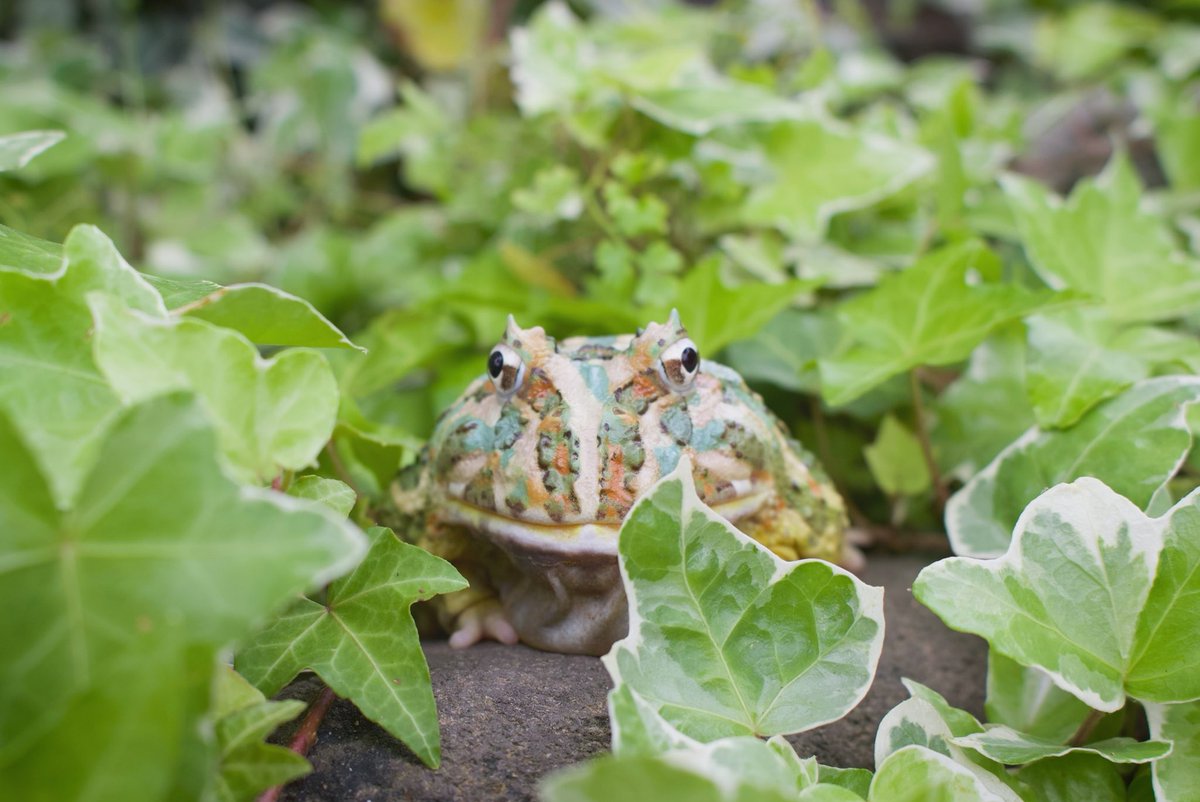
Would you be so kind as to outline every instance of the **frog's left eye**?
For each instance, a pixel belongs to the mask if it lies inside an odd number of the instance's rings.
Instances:
[[[506,400],[514,394],[520,387],[523,381],[525,373],[525,365],[520,355],[512,348],[506,344],[502,343],[494,348],[488,357],[487,366],[488,373],[498,394]]]
[[[700,355],[695,345],[688,337],[677,341],[663,351],[659,364],[659,373],[668,387],[675,392],[685,392],[691,389],[700,367]]]

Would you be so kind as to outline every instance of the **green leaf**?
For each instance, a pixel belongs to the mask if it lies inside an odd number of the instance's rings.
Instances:
[[[913,586],[914,595],[953,628],[988,638],[993,648],[1023,664],[1046,670],[1056,684],[1099,711],[1119,710],[1129,697],[1152,702],[1176,702],[1200,698],[1200,676],[1193,668],[1200,659],[1200,646],[1191,634],[1200,604],[1200,544],[1194,534],[1200,530],[1200,495],[1193,493],[1162,517],[1153,519],[1096,479],[1083,477],[1068,485],[1058,485],[1035,499],[1022,514],[1007,553],[996,559],[982,561],[959,557],[943,560],[923,570]]]
[[[61,131],[26,131],[18,133],[0,136],[0,172],[12,171],[23,167],[38,155],[59,142],[67,135]]]
[[[667,802],[792,802],[797,799],[820,802],[844,802],[836,797],[807,797],[756,788],[748,789],[741,787],[738,774],[724,786],[699,767],[688,765],[678,765],[662,757],[650,756],[606,756],[552,775],[541,783],[538,797],[544,802],[603,802],[614,799],[659,800]],[[852,802],[858,798],[852,795],[848,799]]]
[[[1070,426],[1098,402],[1149,376],[1156,365],[1183,360],[1196,360],[1200,347],[1195,338],[1148,326],[1122,326],[1096,310],[1067,310],[1054,315],[1031,317],[1028,322],[1028,346],[1025,376],[1027,388],[1039,425],[1046,428]]]
[[[864,455],[872,474],[882,490],[890,496],[917,495],[929,489],[932,483],[919,440],[890,413],[884,419],[877,433],[875,441],[864,449]]]
[[[755,85],[744,84],[686,86],[640,92],[631,97],[631,105],[640,112],[666,126],[699,137],[710,133],[717,128],[748,123],[766,123],[797,119],[806,116],[805,108],[794,101],[777,96]]]
[[[175,314],[203,320],[213,324],[238,331],[258,345],[354,349],[365,352],[363,348],[357,346],[307,301],[271,286],[251,283],[219,288],[202,298],[192,301],[173,310]]]
[[[1196,798],[1200,792],[1200,701],[1180,704],[1146,704],[1146,713],[1152,737],[1169,741],[1174,745],[1171,754],[1153,764],[1153,782],[1156,801],[1161,802],[1185,802]]]
[[[1090,708],[1070,693],[1057,687],[1049,675],[1037,668],[1023,666],[994,650],[989,650],[986,707],[987,716],[990,722],[1006,725],[1021,732],[1058,742],[1064,742],[1075,732],[1090,713]]]
[[[40,239],[17,231],[0,224],[0,271],[14,271],[36,276],[56,273],[61,269],[63,261],[63,248],[59,244]]]
[[[343,518],[349,516],[357,499],[355,491],[342,481],[314,475],[308,475],[297,478],[287,490],[288,495],[316,502],[324,505]]]
[[[0,417],[0,571],[0,601],[11,613],[0,620],[0,695],[0,796],[14,798],[101,798],[133,800],[164,798],[176,767],[206,755],[200,719],[207,708],[217,651],[243,635],[290,597],[347,569],[363,552],[358,530],[319,508],[272,492],[233,484],[216,462],[216,438],[200,406],[190,397],[175,395],[143,404],[125,413],[111,428],[71,510],[59,511],[38,467],[14,426]]]
[[[859,768],[852,768],[848,769],[819,765],[819,780],[821,784],[835,785],[851,791],[861,799],[866,800],[868,796],[870,784],[873,778],[873,774],[870,770]]]
[[[1034,802],[1126,802],[1126,787],[1117,766],[1096,755],[1081,753],[1073,753],[1064,757],[1042,760],[1022,768],[1015,774],[1023,789],[1022,798]],[[1128,802],[1133,802],[1132,792]]]
[[[912,744],[893,753],[879,766],[871,784],[869,798],[870,802],[1021,802],[1020,798],[1004,786],[989,787],[982,778],[967,767],[938,752]]]
[[[539,219],[549,221],[578,219],[584,208],[583,197],[578,175],[572,170],[564,165],[556,164],[544,168],[535,173],[532,186],[514,191],[512,198],[514,207]]]
[[[1118,153],[1098,178],[1081,181],[1064,204],[1043,185],[1033,180],[1009,174],[1001,181],[1019,228],[1021,239],[1034,270],[1050,286],[1057,289],[1068,288],[1100,299],[1113,320],[1124,321],[1175,319],[1200,307],[1200,263],[1179,249],[1164,217],[1145,208],[1138,179],[1127,157]]]
[[[1200,399],[1200,379],[1177,376],[1146,380],[1093,409],[1075,426],[1067,430],[1045,432],[1032,427],[949,499],[946,512],[947,532],[956,555],[992,558],[1005,552],[1014,526],[1024,507],[1046,488],[1084,476],[1095,476],[1144,510],[1156,492],[1173,476],[1192,445],[1192,436],[1185,421],[1184,408]]]
[[[31,270],[0,271],[0,405],[23,434],[45,472],[60,507],[68,507],[96,452],[100,439],[120,409],[120,403],[94,365],[91,348],[92,318],[84,299],[90,291],[105,291],[151,314],[166,315],[159,296],[118,254],[109,240],[95,228],[80,225],[70,233],[55,272],[43,271],[50,252],[35,245],[26,250],[35,256]],[[22,247],[39,241],[17,236]],[[6,230],[4,243],[14,242]]]
[[[676,469],[640,499],[622,526],[618,550],[630,608],[630,634],[616,644],[603,661],[617,685],[627,684],[678,730],[700,740],[747,734],[768,735],[797,732],[838,719],[857,704],[871,684],[882,643],[883,630],[881,590],[867,586],[842,569],[818,560],[784,562],[700,503],[693,486],[690,460],[683,458]]]
[[[428,670],[409,609],[412,603],[464,588],[466,583],[450,564],[417,547],[403,543],[388,529],[376,528],[369,531],[370,550],[354,572],[331,585],[323,605],[304,597],[237,655],[236,668],[266,695],[273,695],[306,667],[316,672],[337,694],[351,699],[365,715],[405,743],[426,764],[435,768],[440,762],[440,737]]]
[[[1024,347],[1018,326],[1002,329],[974,350],[965,370],[936,401],[936,424],[931,433],[936,453],[945,471],[967,480],[990,462],[1002,450],[1036,422],[1027,398],[1023,376]]]
[[[973,716],[948,704],[941,695],[909,679],[902,679],[911,696],[889,711],[880,723],[876,734],[874,755],[876,766],[882,766],[894,754],[903,749],[915,746],[931,750],[950,759],[973,774],[980,785],[1000,798],[1017,802],[1017,798],[1010,786],[1012,782],[1003,765],[959,746],[954,739],[979,732],[984,728]]]
[[[256,349],[242,334],[195,319],[161,320],[127,310],[106,296],[93,295],[90,300],[95,320],[94,353],[104,377],[127,404],[184,388],[197,393],[213,416],[225,456],[248,481],[268,481],[282,470],[298,470],[312,464],[331,434],[336,419],[338,392],[329,364],[318,352],[290,349],[264,361]]]
[[[731,287],[725,285],[720,278],[720,262],[716,259],[706,259],[689,271],[680,285],[677,307],[691,337],[704,354],[714,354],[727,344],[753,336],[783,309],[790,305],[798,294],[814,289],[820,282],[795,280],[777,284],[753,282]]]
[[[819,389],[819,377],[817,373],[817,359],[835,352],[843,335],[842,329],[833,315],[823,311],[816,312],[785,309],[769,322],[753,337],[731,343],[726,350],[728,361],[746,380],[767,382],[794,392],[816,393]]]
[[[220,764],[215,791],[218,802],[252,802],[262,790],[285,783],[309,773],[312,768],[304,757],[284,747],[264,743],[263,739],[283,723],[292,720],[304,710],[304,703],[295,700],[269,701],[243,678],[230,668],[222,666],[218,673],[215,735]]]
[[[953,739],[954,744],[974,750],[997,762],[1009,765],[1025,764],[1048,758],[1061,757],[1071,754],[1094,754],[1114,763],[1148,763],[1164,756],[1171,751],[1170,743],[1161,740],[1139,741],[1125,737],[1110,738],[1080,746],[1069,746],[1057,741],[1041,738],[1020,732],[1003,725],[989,725],[985,731]]]
[[[665,203],[653,195],[634,196],[620,183],[609,181],[602,186],[605,206],[619,232],[626,237],[634,237],[646,234],[662,234],[666,232],[668,208]]]
[[[1111,66],[1132,49],[1155,40],[1161,28],[1161,21],[1154,16],[1135,7],[1107,2],[1094,2],[1072,6],[1059,17],[1042,17],[1034,41],[1036,61],[1050,69],[1063,80],[1076,81],[1092,76]]]
[[[921,365],[947,365],[964,359],[992,330],[1048,304],[1054,296],[1028,291],[1014,284],[968,282],[970,272],[989,272],[994,266],[992,254],[979,243],[969,242],[932,251],[903,272],[885,277],[876,288],[840,305],[838,312],[845,330],[853,336],[846,352],[819,362],[824,394],[828,402],[839,406],[855,399],[892,377]]]
[[[200,300],[221,289],[221,285],[208,280],[193,278],[166,278],[146,273],[143,278],[158,291],[168,309],[173,310]]]
[[[831,218],[838,213],[868,207],[895,193],[929,170],[933,164],[932,158],[920,148],[871,133],[856,130],[824,118],[780,122],[770,127],[762,137],[763,154],[771,173],[770,181],[752,190],[742,211],[744,221],[753,225],[771,225],[795,239],[809,241],[821,239]]]

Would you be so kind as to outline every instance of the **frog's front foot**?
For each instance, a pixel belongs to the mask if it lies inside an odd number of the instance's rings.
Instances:
[[[482,640],[491,639],[511,646],[518,642],[518,635],[499,600],[495,596],[482,600],[461,611],[454,623],[454,630],[449,639],[449,645],[456,649],[466,648]]]

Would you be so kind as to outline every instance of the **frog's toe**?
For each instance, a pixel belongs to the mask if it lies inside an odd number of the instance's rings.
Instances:
[[[518,634],[512,625],[499,601],[493,598],[476,604],[462,612],[457,618],[455,631],[450,635],[449,642],[450,648],[461,649],[466,648],[486,639],[495,640],[505,644],[512,645],[518,643]]]

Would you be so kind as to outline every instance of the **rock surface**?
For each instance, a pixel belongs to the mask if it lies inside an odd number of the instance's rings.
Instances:
[[[550,654],[526,648],[486,644],[463,651],[451,651],[443,641],[425,643],[441,724],[444,763],[437,772],[426,769],[405,747],[343,700],[334,703],[319,729],[319,740],[309,754],[315,773],[287,788],[282,798],[291,802],[418,800],[534,800],[537,782],[545,773],[586,759],[610,748],[606,696],[611,684],[599,658]],[[801,755],[816,754],[823,763],[846,767],[871,767],[875,730],[885,713],[907,696],[899,678],[908,676],[941,692],[951,703],[981,716],[986,669],[985,644],[975,637],[953,632],[913,599],[908,588],[929,557],[872,555],[862,579],[885,588],[886,639],[875,683],[863,702],[841,721],[790,738]],[[321,689],[317,679],[308,676],[292,684],[282,696],[310,701]]]

